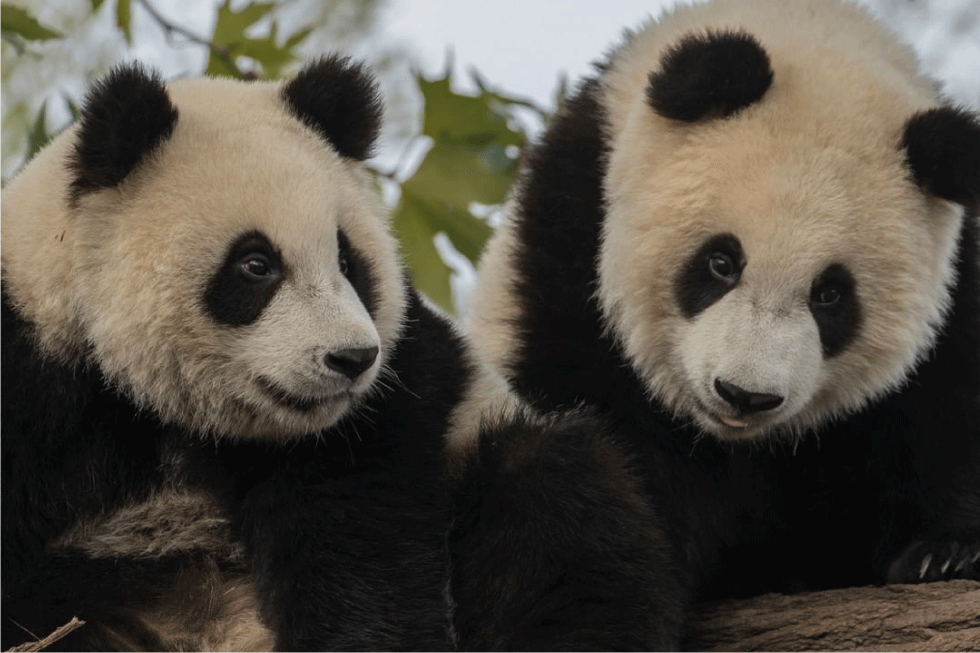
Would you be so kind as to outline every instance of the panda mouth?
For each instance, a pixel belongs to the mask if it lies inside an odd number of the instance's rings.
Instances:
[[[716,419],[726,425],[732,428],[739,429],[744,429],[748,427],[749,423],[742,420],[724,416],[717,416]]]
[[[721,415],[707,408],[700,400],[696,400],[695,402],[700,412],[710,421],[732,430],[743,431],[750,428],[753,424],[749,421],[738,417]]]
[[[269,398],[279,405],[300,412],[310,412],[327,403],[339,401],[346,395],[326,395],[314,397],[301,396],[290,392],[266,378],[258,377],[257,384]]]

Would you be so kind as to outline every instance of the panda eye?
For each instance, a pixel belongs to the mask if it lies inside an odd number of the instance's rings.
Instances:
[[[831,307],[839,303],[842,297],[843,293],[842,289],[835,284],[825,284],[814,289],[811,296],[811,300],[814,305],[822,307]]]
[[[356,275],[356,254],[352,253],[350,243],[344,231],[338,230],[338,266],[340,273],[350,280],[353,279],[352,275]]]
[[[736,267],[731,257],[723,252],[715,252],[710,255],[708,262],[709,268],[713,276],[718,279],[725,281],[732,281],[736,274]]]
[[[240,273],[246,280],[259,282],[269,280],[273,275],[273,266],[271,261],[264,255],[256,253],[249,255],[242,260],[239,267]]]

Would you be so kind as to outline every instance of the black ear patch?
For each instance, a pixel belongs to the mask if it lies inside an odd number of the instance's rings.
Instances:
[[[668,49],[662,58],[660,70],[650,73],[646,100],[659,115],[669,119],[692,122],[705,118],[726,117],[759,100],[771,85],[773,74],[767,53],[754,37],[744,32],[725,31],[709,32],[702,34],[689,34]]]
[[[178,119],[178,111],[172,102],[158,73],[146,70],[142,65],[135,63],[117,67],[92,86],[87,95],[81,111],[78,139],[69,162],[69,170],[74,176],[70,189],[70,200],[73,204],[85,193],[117,185],[151,152],[170,137]]]
[[[315,60],[303,68],[298,75],[284,86],[282,94],[290,109],[302,122],[315,131],[338,151],[341,155],[358,160],[364,160],[369,157],[380,130],[383,106],[379,90],[373,77],[364,66],[345,57],[334,55]]]
[[[900,146],[906,150],[908,161],[916,183],[926,191],[938,197],[975,208],[980,204],[980,124],[976,116],[965,110],[948,107],[939,107],[917,113],[907,121]]]

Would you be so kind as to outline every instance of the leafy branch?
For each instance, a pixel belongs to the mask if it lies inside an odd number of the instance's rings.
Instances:
[[[236,65],[230,49],[217,44],[202,37],[189,30],[174,23],[165,18],[148,0],[136,0],[150,16],[164,31],[170,43],[174,35],[179,35],[191,42],[208,48],[212,56],[216,57],[221,60],[228,69],[233,72],[235,77],[242,79],[254,78],[254,74],[244,72]]]
[[[367,164],[378,180],[397,185],[401,192],[392,212],[392,226],[400,239],[414,283],[431,299],[451,313],[455,308],[450,285],[451,271],[440,256],[434,239],[448,238],[458,252],[475,262],[491,232],[480,207],[499,207],[505,200],[518,166],[518,153],[529,136],[524,122],[529,112],[546,121],[549,111],[532,101],[494,88],[475,70],[469,71],[477,90],[473,95],[453,91],[449,64],[442,75],[431,79],[414,72],[414,81],[423,97],[424,107],[422,131],[408,141],[391,169],[383,169],[374,162]],[[316,27],[309,24],[280,40],[275,12],[286,0],[241,2],[222,1],[215,9],[212,35],[200,34],[163,14],[155,0],[112,0],[116,27],[132,44],[132,8],[136,4],[161,30],[172,46],[177,40],[208,49],[206,74],[231,76],[241,79],[277,79],[298,62],[297,48]],[[3,42],[33,56],[4,58],[5,71],[48,56],[43,48],[31,48],[30,43],[65,38],[61,32],[38,22],[28,10],[3,3]],[[71,100],[47,89],[45,101],[29,111],[22,100],[17,118],[25,138],[21,140],[29,158],[48,141],[47,118],[59,109],[53,102],[66,101],[73,116],[78,112]],[[90,0],[93,17],[106,0]],[[264,22],[269,25],[262,37],[252,34]],[[375,0],[337,0],[360,6]],[[12,112],[5,108],[4,129]],[[565,85],[561,85],[556,102],[561,101]]]

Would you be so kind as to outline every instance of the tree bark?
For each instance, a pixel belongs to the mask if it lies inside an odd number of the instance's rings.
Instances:
[[[694,619],[686,649],[707,651],[724,650],[740,651],[757,650],[803,651],[808,650],[895,651],[980,651],[980,582],[958,580],[917,585],[891,585],[880,587],[865,587],[790,595],[770,594],[745,600],[720,601],[703,605]]]

